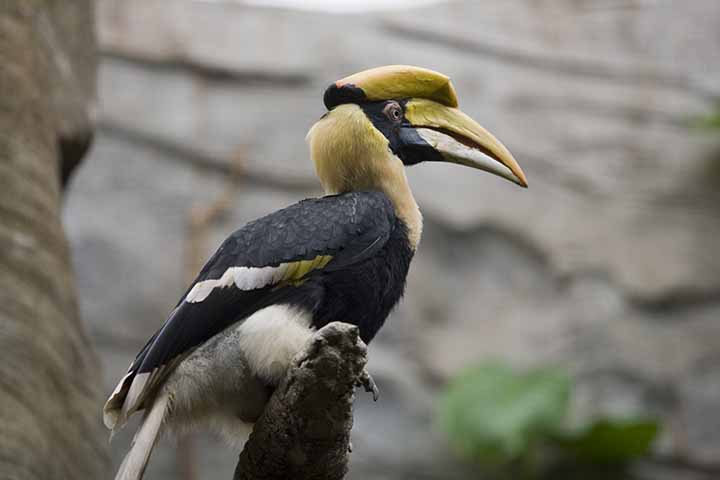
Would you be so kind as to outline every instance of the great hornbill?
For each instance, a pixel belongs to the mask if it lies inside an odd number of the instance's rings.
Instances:
[[[315,331],[330,322],[341,321],[356,325],[364,342],[370,342],[404,292],[408,268],[421,237],[422,216],[410,190],[404,167],[427,161],[450,162],[494,173],[526,188],[525,175],[508,150],[487,131],[458,109],[457,96],[449,78],[435,71],[409,66],[385,66],[357,73],[331,84],[323,94],[328,111],[309,131],[307,139],[318,176],[327,196],[307,199],[252,222],[231,234],[204,266],[158,332],[149,339],[104,406],[104,423],[114,431],[125,424],[129,415],[143,409],[147,413],[116,479],[140,479],[159,433],[163,428],[208,423],[235,438],[258,418],[273,386],[280,382],[293,357]]]

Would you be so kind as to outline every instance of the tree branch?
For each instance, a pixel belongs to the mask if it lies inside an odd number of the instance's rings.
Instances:
[[[363,381],[366,361],[366,347],[360,339],[357,327],[338,322],[327,325],[316,333],[305,350],[297,356],[285,379],[273,394],[240,456],[233,480],[270,480],[291,478],[297,480],[341,480],[346,475],[349,456],[349,437],[353,422],[352,409],[355,385]]]

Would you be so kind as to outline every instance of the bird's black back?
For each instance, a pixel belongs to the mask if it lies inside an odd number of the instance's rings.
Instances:
[[[311,272],[300,282],[243,290],[232,287],[216,289],[202,302],[189,303],[181,299],[171,316],[138,355],[131,369],[137,372],[150,372],[189,352],[229,326],[267,306],[275,304],[291,304],[301,306],[313,314],[313,326],[318,327],[332,321],[342,321],[359,325],[364,341],[371,340],[403,292],[412,251],[407,240],[407,230],[397,217],[389,199],[381,192],[352,192],[344,194],[305,200],[249,223],[229,236],[203,268],[189,289],[198,282],[220,278],[231,267],[275,267],[284,263],[313,259],[320,255],[333,257],[325,267]]]

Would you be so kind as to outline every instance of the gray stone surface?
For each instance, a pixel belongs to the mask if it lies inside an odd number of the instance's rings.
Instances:
[[[442,382],[471,362],[500,357],[520,366],[551,362],[565,366],[577,376],[576,417],[608,412],[659,414],[666,422],[658,452],[717,463],[720,447],[717,421],[720,393],[720,257],[716,253],[720,231],[720,146],[710,134],[688,128],[689,120],[709,112],[718,93],[720,12],[714,0],[692,2],[460,1],[403,14],[327,15],[185,0],[99,1],[99,33],[105,53],[100,76],[100,120],[103,128],[92,156],[73,182],[65,218],[73,245],[84,319],[102,350],[108,391],[146,337],[156,329],[183,289],[190,208],[213,201],[226,187],[233,158],[242,155],[244,176],[233,195],[230,213],[211,226],[204,249],[208,256],[227,233],[253,218],[319,192],[303,139],[308,128],[322,112],[321,93],[329,82],[355,70],[380,64],[409,63],[435,68],[454,77],[462,108],[499,136],[515,154],[527,173],[531,188],[525,192],[497,179],[442,165],[421,165],[410,170],[410,179],[427,220],[423,242],[411,270],[407,298],[370,348],[370,366],[383,393],[377,405],[362,396],[357,406],[350,479],[475,478],[455,460],[433,422],[435,396]],[[231,478],[236,454],[201,434],[196,455],[201,478]],[[151,465],[151,478],[175,478],[174,444],[165,441]],[[713,478],[712,473],[643,465],[639,478]],[[127,446],[128,433],[113,444],[116,463]]]
[[[709,110],[713,91],[705,87],[717,73],[709,61],[701,64],[698,44],[711,44],[716,34],[712,23],[717,7],[711,0],[678,12],[664,7],[625,10],[560,7],[518,3],[513,7],[463,2],[421,9],[418,15],[390,17],[321,15],[209,3],[173,1],[170,12],[197,20],[192,29],[184,29],[182,20],[155,23],[136,19],[153,17],[159,11],[158,2],[101,2],[101,37],[109,51],[135,52],[144,57],[187,60],[197,67],[217,63],[197,52],[210,50],[246,82],[229,82],[199,77],[192,69],[156,68],[152,70],[123,62],[105,62],[101,86],[113,93],[103,105],[103,117],[117,127],[135,128],[221,154],[239,143],[250,145],[252,168],[285,169],[290,175],[313,175],[302,142],[307,129],[323,110],[318,99],[327,81],[369,66],[391,63],[421,64],[451,74],[459,92],[463,109],[480,120],[510,146],[532,180],[532,191],[522,195],[494,179],[478,178],[451,166],[412,171],[419,199],[426,212],[462,231],[490,221],[521,231],[545,248],[562,274],[581,269],[604,269],[635,296],[654,297],[692,288],[714,291],[720,288],[720,264],[708,239],[720,234],[720,220],[713,214],[718,201],[717,176],[712,174],[717,152],[702,136],[688,134],[688,120]],[[697,29],[696,41],[666,40],[667,48],[655,44],[655,30],[665,26],[670,15],[677,15],[676,23]],[[300,61],[308,81],[290,85],[270,81],[247,84],[247,75],[263,70],[270,59],[274,67],[266,70],[282,76],[293,73]],[[242,28],[248,22],[261,25],[276,20],[273,54],[267,53],[254,28]],[[282,134],[284,142],[258,142],[258,137],[276,138]],[[615,29],[627,29],[627,40],[618,41]],[[260,43],[258,50],[236,47]],[[219,9],[227,22],[216,22]],[[244,115],[233,114],[240,104]]]

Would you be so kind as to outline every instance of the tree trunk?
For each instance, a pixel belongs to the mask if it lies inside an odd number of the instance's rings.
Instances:
[[[91,111],[95,93],[95,51],[92,0],[3,0],[0,4],[0,353],[0,478],[17,480],[34,479],[106,479],[109,464],[104,433],[98,417],[101,405],[99,365],[79,318],[68,247],[61,224],[62,187],[86,151],[92,136]]]

